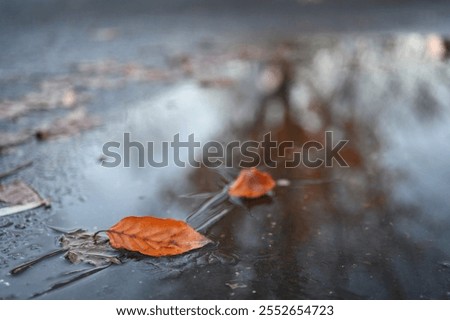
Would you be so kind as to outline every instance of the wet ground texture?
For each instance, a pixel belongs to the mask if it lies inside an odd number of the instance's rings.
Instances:
[[[450,33],[448,14],[450,6],[444,2],[368,1],[273,1],[261,2],[178,1],[149,3],[142,1],[27,1],[18,3],[0,2],[0,182],[4,187],[20,179],[40,196],[27,194],[35,201],[48,200],[50,205],[0,217],[0,299],[448,299],[450,295],[450,147],[450,63],[447,58],[445,34]],[[260,167],[279,182],[272,194],[259,199],[242,201],[219,196],[224,187],[238,175],[239,168],[150,167],[138,168],[136,154],[131,153],[131,167],[105,168],[102,147],[108,141],[122,142],[126,131],[134,141],[161,143],[179,133],[185,140],[192,132],[199,142],[261,140],[268,131],[276,141],[293,141],[297,147],[310,140],[324,142],[326,131],[332,131],[335,139],[350,140],[341,153],[350,167],[286,168],[279,158],[277,168]],[[200,231],[215,242],[195,251],[175,257],[155,258],[114,250],[102,241],[94,255],[68,255],[60,249],[76,240],[66,235],[61,245],[62,233],[81,228],[91,233],[109,228],[126,215],[168,217],[183,220],[202,207],[200,218],[191,222],[195,228],[209,221]],[[28,268],[11,273],[13,268],[49,253],[53,254]],[[21,165],[25,165],[7,176],[1,174]],[[236,152],[229,161],[243,158]],[[1,204],[0,211],[11,205]]]

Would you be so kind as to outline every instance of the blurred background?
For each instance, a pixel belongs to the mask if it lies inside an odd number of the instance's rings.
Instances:
[[[206,1],[187,0],[161,1],[75,1],[30,0],[0,2],[0,196],[2,213],[18,205],[33,205],[45,198],[52,205],[0,216],[0,299],[23,299],[35,296],[46,299],[448,299],[450,295],[450,147],[450,21],[450,4],[446,1],[354,1],[350,0]],[[134,153],[131,167],[104,168],[102,146],[109,141],[122,141],[125,131],[140,143],[170,141],[177,132],[185,139],[193,132],[199,141],[260,140],[268,131],[276,141],[294,141],[297,148],[309,140],[323,141],[325,131],[333,131],[335,138],[350,140],[341,153],[350,167],[292,168],[261,168],[280,182],[270,197],[236,203],[227,198],[206,213],[206,217],[219,211],[228,213],[204,232],[215,244],[181,256],[157,259],[140,256],[129,257],[122,263],[57,288],[52,287],[93,266],[83,263],[75,266],[58,254],[13,277],[9,272],[13,267],[59,248],[59,233],[50,228],[104,230],[128,215],[168,217],[184,220],[212,197],[237,176],[239,168],[177,168],[172,162],[167,168],[139,167]]]

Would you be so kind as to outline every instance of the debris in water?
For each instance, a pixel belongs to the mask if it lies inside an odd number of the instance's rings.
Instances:
[[[224,187],[222,191],[216,194],[208,200],[197,210],[191,214],[186,218],[186,222],[190,224],[197,231],[201,230],[205,230],[221,219],[223,217],[232,210],[233,206],[225,202],[229,199],[228,191],[228,187]]]
[[[276,183],[277,185],[278,186],[283,187],[287,187],[291,185],[291,181],[287,179],[278,179]]]
[[[22,264],[16,267],[9,272],[13,275],[14,275],[18,274],[26,270],[30,267],[41,261],[45,260],[44,259],[52,257],[65,251],[64,249],[58,249],[32,260]]]
[[[25,103],[24,103],[20,101],[4,101],[0,102],[0,120],[3,119],[12,119],[16,118],[20,116],[28,111],[28,108]]]
[[[38,201],[25,204],[21,205],[10,206],[8,207],[0,208],[0,217],[9,215],[26,211],[37,208],[41,206],[44,206],[49,207],[50,203],[45,200],[41,200],[43,201]]]
[[[83,262],[93,265],[96,267],[103,266],[109,266],[112,264],[121,264],[120,253],[112,248],[108,243],[108,239],[105,237],[96,236],[81,229],[77,229],[72,231],[65,233],[59,238],[60,248],[52,251],[30,261],[24,263],[16,267],[9,272],[13,275],[18,274],[26,270],[30,267],[46,259],[62,253],[65,253],[64,257],[73,264],[77,264]],[[49,227],[58,232],[63,230],[53,227]]]
[[[450,41],[437,34],[432,34],[427,37],[426,42],[426,51],[428,56],[433,59],[439,60],[443,60],[447,58],[448,58],[450,49]]]
[[[40,85],[39,91],[29,93],[23,98],[23,102],[28,106],[29,110],[51,110],[57,108],[70,108],[74,107],[82,101],[79,100],[85,100],[85,97],[81,97],[77,95],[73,86],[67,79],[59,79],[54,79],[43,81]]]
[[[255,168],[248,169],[242,169],[238,177],[229,188],[228,193],[231,196],[247,198],[257,198],[262,196],[266,194],[274,188],[276,184],[270,175]]]
[[[45,140],[58,137],[74,135],[82,131],[90,129],[99,125],[100,123],[99,119],[89,116],[86,112],[84,108],[79,108],[63,118],[61,118],[48,125],[37,130],[36,134],[37,138],[41,140]]]
[[[17,166],[2,173],[0,173],[0,180],[7,177],[12,175],[23,169],[28,167],[32,165],[33,162],[32,161],[28,161],[28,162],[21,164]]]
[[[79,229],[62,235],[59,240],[62,247],[66,252],[64,257],[72,263],[77,264],[83,262],[96,266],[102,266],[112,264],[121,264],[119,252],[111,248],[106,237],[102,237],[89,233],[84,230]]]
[[[16,205],[21,204],[25,204],[42,201],[43,200],[38,193],[25,183],[18,180],[6,185],[0,185],[0,201],[10,204]]]
[[[199,83],[201,87],[208,88],[223,88],[232,86],[234,84],[234,80],[230,78],[223,77],[221,78],[203,79],[199,80]]]
[[[229,287],[233,290],[241,288],[246,288],[247,286],[246,284],[240,283],[227,283],[229,282],[225,283],[225,285]]]
[[[75,276],[72,278],[58,282],[53,285],[48,289],[42,292],[37,293],[32,296],[31,298],[35,298],[41,296],[54,290],[58,289],[82,279],[94,274],[105,269],[112,265],[110,264],[102,266],[101,266],[88,269],[85,271],[79,273]]]
[[[0,150],[4,149],[24,143],[32,137],[32,135],[28,133],[24,132],[15,133],[5,132],[0,132]]]
[[[42,198],[36,191],[22,181],[15,181],[10,184],[4,185],[0,185],[0,201],[5,203],[12,204],[12,206],[0,208],[0,216],[5,216],[29,210],[39,207],[43,205],[50,206],[50,202]]]

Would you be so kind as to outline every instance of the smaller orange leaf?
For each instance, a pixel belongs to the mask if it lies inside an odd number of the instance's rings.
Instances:
[[[249,169],[242,169],[238,177],[230,187],[227,193],[231,196],[249,198],[257,198],[262,196],[266,194],[275,187],[276,183],[269,174],[258,170],[255,168],[251,168]]]
[[[182,221],[171,219],[162,219],[149,216],[141,217],[130,216],[123,219],[108,230],[106,232],[110,240],[111,246],[117,249],[125,249],[139,252],[145,255],[154,256],[168,256],[181,254],[194,249],[201,248],[212,241],[196,231],[186,223]]]

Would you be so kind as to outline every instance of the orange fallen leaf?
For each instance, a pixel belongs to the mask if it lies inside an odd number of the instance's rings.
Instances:
[[[230,187],[227,193],[231,196],[249,198],[257,198],[262,196],[266,194],[275,187],[276,183],[269,174],[258,170],[255,168],[251,168],[249,169],[242,169],[238,177]]]
[[[185,222],[172,219],[164,219],[147,216],[141,217],[130,216],[123,219],[106,231],[110,241],[111,246],[117,249],[125,249],[139,252],[145,255],[154,256],[168,256],[181,254],[194,249],[201,248],[212,241],[197,232]]]

